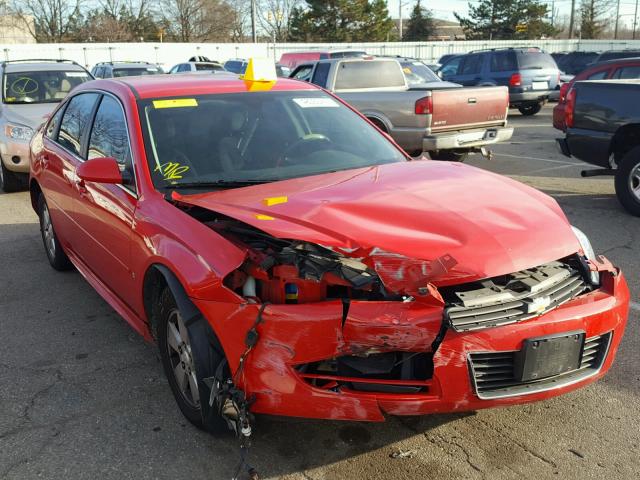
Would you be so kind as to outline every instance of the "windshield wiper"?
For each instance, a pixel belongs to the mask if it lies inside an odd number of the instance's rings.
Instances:
[[[187,188],[209,188],[213,187],[226,188],[235,188],[272,182],[277,180],[270,179],[260,180],[249,179],[247,180],[222,180],[208,181],[186,182],[180,182],[171,184],[163,185],[162,188],[170,189]]]

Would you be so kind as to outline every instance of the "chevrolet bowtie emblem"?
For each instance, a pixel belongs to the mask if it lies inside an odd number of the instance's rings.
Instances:
[[[526,305],[527,309],[527,313],[536,313],[534,314],[542,313],[551,303],[551,298],[548,296],[543,296],[541,297],[533,298]]]

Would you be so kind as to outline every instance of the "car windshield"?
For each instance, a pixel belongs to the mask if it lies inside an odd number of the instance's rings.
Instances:
[[[139,102],[148,160],[154,183],[158,188],[177,188],[181,185],[232,187],[236,184],[268,182],[341,170],[406,161],[405,155],[360,116],[337,100],[321,91],[262,92],[206,95],[183,98],[148,100]]]
[[[417,61],[409,61],[405,62],[400,62],[408,84],[412,85],[431,82],[438,82],[442,80],[428,67],[424,63]]]
[[[113,76],[116,77],[134,76],[149,75],[153,75],[163,73],[159,68],[155,67],[128,67],[124,68],[113,68]]]
[[[518,52],[518,62],[520,69],[526,70],[527,69],[557,69],[557,65],[553,58],[547,53],[536,51]]]
[[[10,104],[56,103],[64,99],[73,88],[82,83],[91,80],[89,74],[83,71],[22,71],[5,73],[3,80],[3,102]]]

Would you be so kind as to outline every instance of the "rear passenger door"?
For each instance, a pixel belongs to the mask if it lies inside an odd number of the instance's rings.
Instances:
[[[42,169],[39,176],[41,184],[59,239],[65,248],[71,248],[74,252],[77,244],[77,230],[72,218],[73,199],[75,195],[75,170],[82,160],[82,147],[85,135],[97,100],[100,96],[95,93],[82,93],[72,97],[56,113],[47,124],[43,141],[44,146],[37,159]]]
[[[87,160],[103,157],[111,157],[117,160],[124,180],[123,184],[104,184],[76,179],[73,212],[73,219],[79,227],[77,253],[98,278],[123,301],[131,306],[135,299],[135,288],[130,268],[130,243],[134,214],[137,203],[137,192],[126,118],[123,107],[117,98],[105,93],[101,98],[93,120],[88,127],[87,144],[84,156]]]
[[[515,52],[506,50],[508,51],[495,51],[490,55],[489,68],[489,74],[491,78],[496,85],[509,87],[509,82],[513,74],[516,73],[518,68],[517,64],[517,60]]]

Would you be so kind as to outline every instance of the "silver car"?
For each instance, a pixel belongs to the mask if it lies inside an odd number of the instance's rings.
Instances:
[[[2,89],[2,97],[0,107],[0,187],[6,192],[15,191],[26,185],[29,169],[29,142],[34,132],[63,98],[76,86],[93,78],[87,70],[75,62],[63,60],[22,60],[18,61],[5,61],[0,64],[0,74]]]

